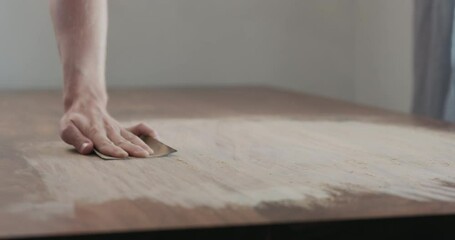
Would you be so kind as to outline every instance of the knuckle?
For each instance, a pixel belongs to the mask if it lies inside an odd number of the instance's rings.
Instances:
[[[125,140],[126,139],[129,141],[134,142],[138,140],[139,138],[136,136],[132,134],[131,135],[129,134],[125,136]]]
[[[98,147],[103,148],[110,147],[114,145],[110,142],[106,140],[102,140],[97,143]]]
[[[65,128],[69,123],[69,120],[67,116],[64,116],[60,119],[59,124],[61,129]]]
[[[147,128],[147,125],[144,123],[142,122],[138,124],[137,127],[141,129]]]
[[[117,130],[114,126],[108,123],[106,125],[105,123],[105,128],[107,132],[116,132]]]
[[[137,145],[133,144],[131,144],[131,146],[132,150],[137,151],[143,151],[143,148]]]
[[[129,142],[128,142],[124,140],[120,140],[116,142],[115,145],[122,147],[126,147],[129,146]]]
[[[71,113],[67,115],[63,118],[61,119],[64,120],[66,122],[82,122],[84,118],[84,117],[79,114],[79,113]]]
[[[100,127],[94,126],[90,126],[90,128],[89,126],[87,130],[88,134],[88,135],[92,136],[100,134],[101,132],[99,128]]]

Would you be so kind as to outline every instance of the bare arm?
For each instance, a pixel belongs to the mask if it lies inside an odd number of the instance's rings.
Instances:
[[[139,157],[144,157],[153,151],[136,135],[150,135],[156,138],[156,133],[144,124],[140,124],[129,129],[122,128],[117,121],[110,116],[106,109],[108,98],[105,83],[105,69],[107,29],[108,21],[106,0],[50,0],[50,10],[54,26],[63,72],[64,87],[63,92],[65,113],[60,122],[62,140],[72,145],[82,154],[89,154],[95,147],[104,154],[117,157],[125,157],[129,155]]]
[[[50,0],[50,4],[51,14],[54,25],[64,76],[64,83],[65,109],[69,108],[74,100],[79,96],[87,91],[101,103],[107,104],[107,96],[105,88],[105,66],[106,50],[107,28],[107,0]]]

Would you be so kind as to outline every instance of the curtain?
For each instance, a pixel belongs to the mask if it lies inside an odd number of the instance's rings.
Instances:
[[[451,122],[455,122],[455,15],[454,17],[452,27],[452,39],[451,44],[452,42],[451,53],[451,68],[452,72],[451,73],[450,86],[449,88],[447,100],[445,105],[444,120]]]
[[[415,80],[414,85],[414,89],[413,110],[415,114],[426,116],[439,119],[443,119],[446,115],[446,101],[449,105],[449,90],[451,75],[451,49],[452,31],[454,12],[454,0],[415,0],[414,31],[414,76]]]

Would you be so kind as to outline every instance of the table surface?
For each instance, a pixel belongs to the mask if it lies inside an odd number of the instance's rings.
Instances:
[[[124,90],[110,91],[110,113],[125,125],[143,121],[159,131],[162,141],[179,150],[171,156],[157,159],[139,159],[104,161],[94,155],[81,156],[59,140],[57,125],[62,112],[60,93],[53,91],[8,92],[0,93],[0,224],[0,237],[70,235],[79,234],[250,225],[296,222],[303,223],[326,221],[411,216],[455,214],[455,136],[452,125],[391,112],[313,96],[262,87]]]

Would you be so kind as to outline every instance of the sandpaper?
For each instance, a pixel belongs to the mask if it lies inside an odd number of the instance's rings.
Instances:
[[[148,136],[141,136],[141,139],[155,152],[146,158],[154,158],[163,157],[175,152],[177,152],[177,150],[167,145],[152,137]],[[101,158],[105,160],[119,160],[123,158],[118,158],[106,155],[94,149],[94,152]]]

